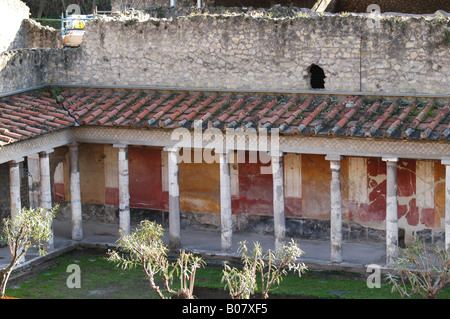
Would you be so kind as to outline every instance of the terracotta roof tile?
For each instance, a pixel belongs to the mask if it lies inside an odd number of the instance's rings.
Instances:
[[[136,117],[135,119],[135,123],[139,123],[141,121],[150,113],[155,109],[162,103],[169,98],[171,94],[169,93],[165,95],[163,95],[149,105],[145,107],[144,108]],[[130,109],[130,110],[126,112],[123,116],[113,123],[116,125],[120,124],[123,120],[132,114],[133,114],[133,108]],[[136,103],[142,106],[143,105],[154,96],[154,93],[150,94],[149,94],[143,99],[141,100]]]
[[[33,91],[0,99],[0,145],[6,144],[75,125],[129,126],[174,128],[179,127],[192,128],[194,124],[203,127],[216,127],[220,129],[241,127],[245,130],[251,128],[278,128],[284,134],[315,134],[348,137],[371,138],[438,139],[447,140],[450,136],[450,101],[393,99],[389,98],[369,98],[361,96],[338,97],[334,96],[276,95],[247,93],[249,94],[190,91],[125,90],[103,89],[83,89],[72,88],[63,90],[58,98],[60,104],[46,91]]]
[[[232,98],[232,94],[229,94],[226,96],[214,105],[211,109],[207,110],[205,115],[200,118],[200,121],[204,122],[207,120],[208,120],[217,112],[223,107],[230,102]]]
[[[66,128],[75,124],[75,121],[63,107],[57,104],[55,99],[50,98],[48,94],[44,95],[40,92],[30,92],[26,94],[20,94],[0,99],[0,146],[43,134],[50,131]]]

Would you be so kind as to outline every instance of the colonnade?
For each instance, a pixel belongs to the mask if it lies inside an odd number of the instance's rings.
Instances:
[[[330,192],[331,215],[330,220],[330,262],[335,263],[342,263],[342,198],[340,177],[341,163],[343,156],[332,154],[324,158],[329,161],[331,173]],[[382,158],[386,163],[387,170],[386,209],[386,265],[391,265],[398,255],[397,168],[398,158]],[[221,250],[226,253],[231,252],[233,232],[231,194],[230,153],[224,152],[218,154],[220,161],[220,192]],[[168,154],[169,225],[169,247],[173,249],[181,248],[180,221],[180,205],[178,171],[178,148],[170,147],[164,149]],[[275,249],[280,249],[285,241],[285,220],[283,162],[284,152],[271,153],[271,161],[273,181],[273,212]],[[80,175],[78,161],[78,146],[75,142],[69,146],[70,167],[70,186],[72,222],[72,240],[83,240],[82,216],[80,184]],[[128,145],[114,144],[118,149],[119,197],[119,225],[121,233],[125,235],[130,234],[130,218]],[[39,153],[40,183],[40,207],[52,209],[49,155],[53,150],[49,150]],[[19,164],[24,158],[10,161],[10,187],[11,213],[12,219],[21,208],[20,191],[20,177]],[[450,250],[450,160],[440,161],[446,168],[445,199],[445,247]],[[52,249],[53,241],[49,241],[47,249]]]

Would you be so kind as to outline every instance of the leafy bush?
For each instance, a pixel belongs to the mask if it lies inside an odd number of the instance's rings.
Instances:
[[[427,248],[424,240],[416,239],[411,247],[405,248],[400,250],[398,258],[394,264],[395,273],[389,273],[387,276],[388,281],[393,285],[392,291],[398,291],[402,297],[409,297],[413,295],[419,295],[425,298],[434,299],[442,288],[448,283],[450,283],[450,266],[449,251],[435,246],[431,253]]]
[[[25,256],[28,249],[34,247],[39,249],[39,255],[45,255],[46,253],[41,244],[49,240],[53,235],[51,227],[52,220],[58,207],[56,206],[50,211],[44,208],[30,209],[24,208],[12,219],[7,217],[3,221],[3,231],[0,237],[0,241],[6,242],[9,247],[11,255],[11,263],[5,268],[0,270],[0,298],[4,297],[7,281],[14,268]]]
[[[304,253],[292,239],[289,244],[285,245],[278,251],[273,251],[269,249],[264,255],[261,246],[257,241],[253,249],[250,253],[245,241],[240,242],[240,247],[238,251],[242,254],[243,269],[239,270],[234,267],[232,269],[227,263],[224,266],[222,282],[226,282],[226,286],[229,290],[232,299],[249,299],[252,294],[257,290],[257,274],[260,274],[262,298],[267,299],[270,291],[273,285],[279,285],[282,279],[287,273],[286,267],[290,270],[297,272],[299,276],[305,272],[307,268],[303,263],[298,263],[297,260]]]
[[[138,266],[142,267],[146,274],[151,287],[161,299],[168,299],[161,288],[156,282],[159,274],[163,280],[164,290],[168,293],[184,299],[194,299],[193,291],[194,287],[196,270],[205,264],[202,259],[192,254],[181,250],[179,258],[174,263],[170,263],[167,257],[168,249],[163,243],[161,239],[164,231],[161,225],[157,223],[145,220],[140,223],[138,228],[130,235],[121,235],[118,241],[118,249],[123,250],[126,254],[121,254],[117,251],[112,251],[109,256],[108,260],[116,263],[124,269],[133,268]],[[177,291],[172,288],[173,280],[177,274],[180,281],[180,287]]]

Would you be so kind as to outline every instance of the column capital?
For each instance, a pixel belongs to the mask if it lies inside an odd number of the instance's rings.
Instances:
[[[164,147],[163,150],[163,151],[170,152],[178,152],[180,149],[180,147],[170,146],[166,146],[168,147]]]
[[[47,150],[39,152],[39,156],[44,156],[54,152],[54,149],[50,149],[48,150]]]
[[[229,149],[224,147],[225,148],[214,148],[214,152],[217,154],[221,154],[228,155],[234,152],[234,150],[233,149]]]
[[[398,162],[398,158],[392,157],[382,157],[382,161],[389,162],[396,162],[394,163]]]
[[[113,147],[121,149],[125,149],[129,147],[128,146],[127,144],[120,143],[116,143],[118,144],[113,144]]]
[[[273,157],[282,157],[284,156],[284,152],[280,151],[269,151],[270,156]]]
[[[445,158],[447,159],[442,159],[441,162],[441,164],[446,166],[450,165],[450,158]]]
[[[325,159],[329,161],[341,161],[343,158],[343,156],[335,154],[329,154],[325,156]]]
[[[8,162],[11,164],[17,164],[24,161],[24,160],[23,156],[22,158],[17,158],[10,161]]]

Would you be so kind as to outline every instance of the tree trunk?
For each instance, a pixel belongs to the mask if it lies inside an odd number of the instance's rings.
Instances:
[[[11,272],[9,269],[8,271],[0,270],[0,299],[2,299],[3,298],[5,294],[6,286],[8,280],[11,273]]]
[[[39,4],[39,8],[37,13],[37,17],[38,19],[42,17],[42,15],[45,3],[45,0],[40,0]]]

